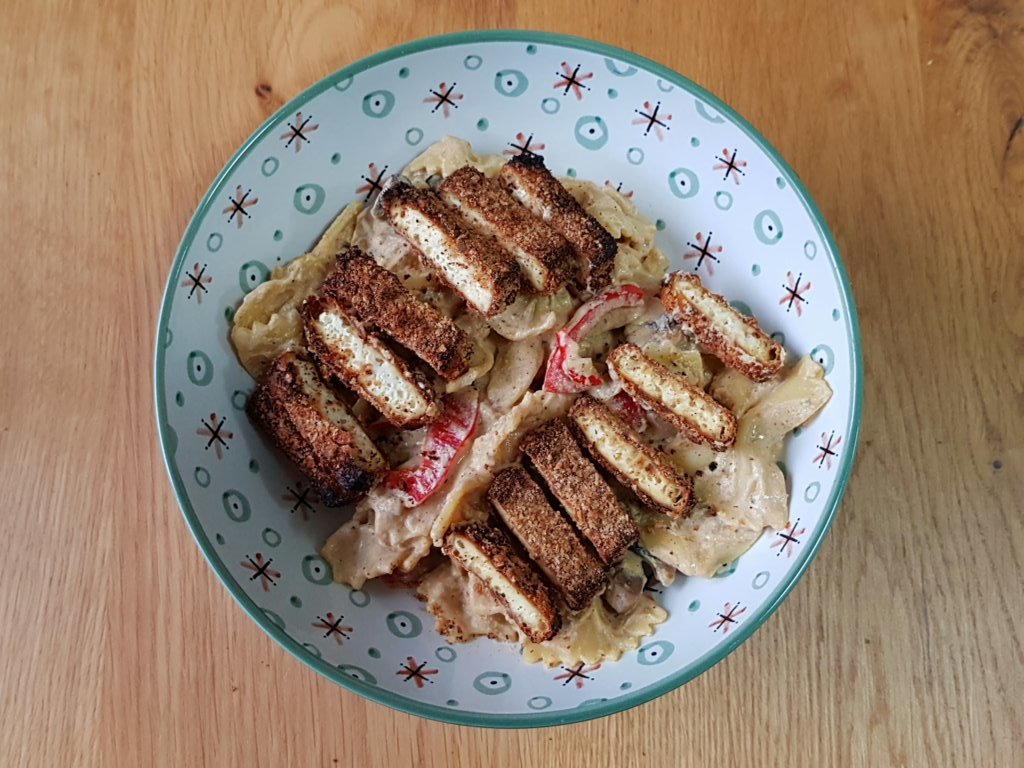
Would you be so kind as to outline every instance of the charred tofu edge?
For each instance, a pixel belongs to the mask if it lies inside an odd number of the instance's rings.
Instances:
[[[313,365],[296,358],[293,353],[284,353],[272,366],[266,379],[258,384],[248,400],[246,409],[251,419],[269,435],[274,442],[307,476],[327,507],[360,499],[371,487],[376,477],[387,469],[386,461],[347,407],[333,395],[317,375]]]

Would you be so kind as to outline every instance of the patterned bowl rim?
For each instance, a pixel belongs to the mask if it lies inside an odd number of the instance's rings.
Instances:
[[[710,92],[671,69],[632,52],[603,43],[568,35],[524,30],[488,30],[445,34],[400,44],[360,60],[325,77],[282,106],[248,138],[219,173],[193,215],[176,252],[163,297],[155,341],[154,384],[157,424],[164,464],[186,523],[212,570],[253,621],[289,653],[320,674],[358,695],[409,714],[454,724],[501,728],[541,727],[586,721],[628,710],[678,688],[723,660],[754,633],[778,608],[811,563],[831,525],[850,478],[858,444],[863,403],[863,363],[859,323],[850,282],[836,244],[822,216],[802,182],[777,151],[743,117]],[[515,42],[554,45],[582,50],[622,61],[652,73],[703,100],[732,121],[773,160],[810,215],[833,260],[846,307],[846,321],[853,344],[853,406],[850,443],[816,537],[804,549],[800,558],[756,615],[744,622],[730,638],[681,670],[633,694],[582,709],[547,713],[511,715],[465,712],[408,699],[353,678],[311,654],[267,617],[236,582],[215,550],[190,503],[167,443],[164,379],[165,353],[162,341],[168,326],[174,282],[202,222],[234,168],[242,161],[284,114],[294,113],[341,78],[354,76],[375,66],[416,53],[460,44]]]

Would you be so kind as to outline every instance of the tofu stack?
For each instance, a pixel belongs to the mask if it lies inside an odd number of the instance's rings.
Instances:
[[[347,406],[333,394],[318,375],[314,366],[289,352],[279,357],[248,399],[246,408],[250,417],[304,473],[327,506],[334,506],[353,501],[365,495],[376,478],[388,468],[384,458]]]
[[[549,588],[529,562],[518,554],[508,537],[502,530],[479,522],[471,522],[453,526],[446,535],[442,551],[467,571],[477,576],[505,608],[508,615],[532,642],[542,642],[553,637],[561,625],[561,618]]]
[[[635,344],[627,343],[617,347],[608,357],[608,363],[619,379],[624,389],[631,397],[657,414],[693,442],[705,444],[717,451],[723,451],[735,441],[737,428],[735,416],[702,389],[693,385],[683,376],[672,372],[646,355]]]
[[[514,157],[502,167],[499,177],[515,198],[532,213],[552,226],[570,243],[578,261],[580,286],[596,291],[608,285],[611,279],[618,247],[615,238],[594,219],[550,172],[540,156],[524,153]]]
[[[521,292],[550,295],[568,284],[595,292],[610,282],[618,247],[614,237],[590,216],[546,167],[542,157],[525,153],[510,159],[493,180],[471,166],[461,167],[443,180],[437,192],[400,182],[386,187],[379,199],[390,226],[420,252],[423,260],[475,312],[489,318],[504,311]]]
[[[661,295],[662,303],[667,314],[674,319],[706,349],[729,367],[739,371],[752,380],[759,382],[769,379],[781,369],[785,358],[783,346],[764,333],[754,317],[746,317],[730,306],[723,296],[709,292],[696,275],[679,273],[670,274]]]
[[[619,503],[613,491],[583,450],[564,419],[555,419],[544,424],[525,436],[520,447],[532,467],[543,480],[554,498],[558,501],[583,537],[591,544],[602,563],[610,565],[618,561],[637,540],[639,531],[632,519]]]
[[[322,290],[339,301],[347,302],[353,315],[366,327],[380,332],[415,355],[445,380],[454,380],[466,373],[474,348],[464,331],[432,305],[418,299],[402,285],[397,276],[382,267],[358,248],[351,247],[337,256],[338,267],[325,283]]]
[[[604,566],[561,513],[550,504],[543,490],[522,467],[511,467],[500,472],[493,480],[486,495],[502,520],[523,546],[531,559],[558,590],[570,609],[579,610],[587,606],[603,587],[606,574]]]
[[[363,498],[376,479],[388,469],[385,459],[335,390],[349,390],[365,400],[392,426],[412,429],[432,422],[442,410],[436,393],[419,370],[392,347],[401,346],[447,381],[466,373],[474,348],[468,336],[445,315],[407,290],[395,276],[357,248],[349,248],[337,256],[336,269],[300,309],[309,362],[287,352],[278,359],[248,401],[248,414],[307,476],[329,507]]]
[[[446,204],[458,210],[469,223],[480,231],[493,237],[502,248],[514,257],[526,282],[538,293],[548,295],[557,291],[573,276],[575,256],[567,240],[526,208],[518,204],[497,180],[488,179],[479,171],[468,165],[451,174],[441,183],[439,191],[442,199]]]
[[[605,589],[609,571],[638,540],[638,529],[594,464],[586,456],[565,419],[559,418],[545,423],[523,437],[521,448],[533,473],[521,466],[509,467],[496,474],[486,494],[497,518],[485,523],[474,523],[477,538],[487,533],[489,549],[465,540],[465,530],[459,526],[449,531],[445,551],[463,567],[478,576],[505,607],[509,616],[534,643],[549,639],[557,632],[559,622],[547,620],[547,602],[537,595],[557,596],[569,610],[580,611]],[[545,584],[545,594],[536,588],[536,583]]]
[[[453,291],[463,298],[470,309],[486,317],[491,317],[504,311],[515,299],[520,286],[519,270],[514,260],[491,238],[473,231],[465,224],[457,212],[445,205],[433,191],[399,183],[385,189],[380,195],[380,202],[392,227],[412,245],[418,249],[425,264],[442,278]]]
[[[676,518],[687,515],[692,503],[692,482],[686,475],[677,473],[667,456],[644,441],[604,404],[587,395],[583,395],[573,403],[568,414],[573,430],[595,460],[646,504]]]

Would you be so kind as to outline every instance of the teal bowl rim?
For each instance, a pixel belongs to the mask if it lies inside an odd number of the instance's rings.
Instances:
[[[665,66],[626,50],[586,39],[560,34],[521,30],[488,30],[447,34],[404,43],[362,59],[325,77],[282,106],[249,137],[220,172],[195,211],[179,245],[164,291],[155,341],[154,390],[158,431],[164,463],[183,516],[202,552],[216,575],[244,610],[277,643],[303,663],[339,685],[370,700],[412,715],[454,724],[498,728],[542,727],[587,721],[630,709],[678,688],[723,660],[750,636],[778,608],[811,563],[831,525],[850,478],[858,444],[863,403],[863,361],[859,323],[850,283],[836,244],[822,216],[802,182],[777,151],[747,121],[713,94]],[[764,604],[723,643],[678,672],[631,694],[581,709],[560,712],[512,715],[464,712],[416,701],[356,680],[321,659],[315,657],[271,621],[235,581],[207,537],[189,501],[169,452],[166,425],[166,399],[163,385],[165,358],[164,343],[176,282],[203,219],[234,169],[282,116],[295,111],[341,79],[354,76],[370,68],[410,54],[456,45],[491,42],[514,42],[557,45],[586,51],[622,61],[650,72],[698,97],[739,126],[776,164],[812,217],[819,235],[828,248],[842,289],[845,320],[854,345],[851,375],[853,391],[850,445],[841,462],[839,479],[828,501],[823,523],[790,572]]]

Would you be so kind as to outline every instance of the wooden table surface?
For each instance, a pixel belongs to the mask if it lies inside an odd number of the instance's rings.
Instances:
[[[420,3],[293,3],[83,3],[7,0],[0,35],[0,220],[6,244],[0,286],[0,500],[5,544],[0,563],[0,765],[346,765],[351,766],[848,765],[1019,766],[1024,745],[1024,128],[1024,6],[1019,0],[822,3],[811,13],[801,1],[613,3],[600,12],[576,0]],[[816,562],[780,611],[735,654],[690,684],[638,709],[584,725],[524,732],[489,731],[427,722],[371,704],[315,675],[258,631],[206,566],[179,513],[160,459],[151,394],[152,343],[161,291],[181,233],[206,187],[237,145],[283,102],[334,69],[396,43],[443,31],[512,26],[573,33],[642,52],[705,85],[749,118],[792,164],[818,201],[845,258],[860,311],[867,376],[861,449],[846,499]]]

